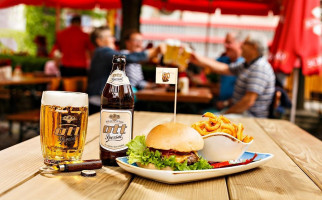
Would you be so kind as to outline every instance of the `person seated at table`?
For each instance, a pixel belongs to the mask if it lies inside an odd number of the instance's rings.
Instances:
[[[257,117],[268,117],[269,111],[269,106],[271,103],[275,89],[275,76],[272,67],[264,56],[267,49],[267,44],[265,36],[251,32],[246,38],[242,44],[242,56],[245,58],[245,62],[237,62],[229,64],[221,63],[209,58],[193,53],[191,60],[191,62],[201,67],[208,68],[215,73],[229,75],[233,74],[237,76],[235,87],[232,100],[233,105],[226,110],[225,113],[235,113]]]
[[[80,76],[87,76],[88,58],[94,48],[90,41],[88,34],[82,31],[81,24],[81,17],[78,15],[74,15],[71,20],[71,26],[57,33],[56,42],[53,48],[57,48],[62,54],[61,64],[60,68],[61,76],[65,77]]]
[[[126,66],[126,73],[129,79],[133,89],[137,89],[140,90],[146,88],[146,89],[155,87],[155,83],[147,82],[144,78],[143,74],[142,65],[139,63],[128,63]],[[143,42],[143,38],[141,33],[135,30],[130,30],[125,36],[125,41],[126,49],[119,51],[123,54],[127,55],[131,53],[138,52],[142,52],[144,49],[142,44]]]
[[[37,49],[36,56],[39,57],[48,57],[47,44],[47,42],[46,37],[41,35],[37,35],[34,40],[34,42],[36,45]]]
[[[51,59],[46,62],[45,65],[44,70],[44,74],[47,76],[54,76],[61,77],[59,68],[60,64],[60,60],[61,56],[58,50],[55,50],[55,51],[51,53]]]
[[[89,108],[89,112],[91,113],[100,112],[100,99],[101,93],[106,83],[108,77],[112,68],[112,61],[113,55],[118,55],[121,53],[115,50],[115,39],[110,30],[107,26],[102,26],[94,30],[91,35],[91,40],[96,47],[91,61],[91,65],[89,73],[88,82]],[[134,52],[126,55],[126,59],[127,63],[136,63],[148,61],[150,59],[157,56],[160,51],[160,47],[155,48],[151,48],[151,49],[139,52]]]
[[[242,43],[240,34],[236,32],[229,32],[231,33],[227,33],[225,39],[224,43],[225,51],[220,57],[216,59],[217,61],[228,64],[235,62],[242,62],[245,60],[244,59],[241,55],[242,50],[241,49],[241,43]],[[234,88],[237,76],[233,75],[220,75],[220,79],[219,92],[218,101],[216,101],[216,105],[217,109],[221,110],[231,104],[231,99],[233,95]]]

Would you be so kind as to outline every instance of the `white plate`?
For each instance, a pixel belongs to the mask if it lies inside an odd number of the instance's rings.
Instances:
[[[128,157],[118,157],[116,160],[119,166],[125,170],[140,176],[164,183],[173,184],[194,181],[222,176],[236,173],[252,169],[264,164],[272,158],[273,158],[273,154],[263,153],[256,153],[258,154],[254,161],[248,164],[229,167],[204,170],[175,171],[168,171],[148,169],[138,167],[136,164],[128,164]],[[244,159],[249,159],[254,156],[255,152],[246,152],[239,158]]]

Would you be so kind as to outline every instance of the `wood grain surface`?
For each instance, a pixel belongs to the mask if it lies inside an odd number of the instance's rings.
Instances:
[[[79,172],[61,173],[46,175],[38,174],[31,179],[26,181],[18,187],[2,196],[1,199],[20,199],[23,193],[23,199],[49,199],[56,200],[60,198],[69,199],[112,199],[110,200],[119,199],[124,192],[131,180],[131,175],[118,167],[104,167],[101,169],[96,171],[98,176],[92,177],[82,177]],[[99,158],[98,137],[87,144],[84,153],[84,159],[95,159]]]
[[[97,171],[97,177],[81,177],[78,172],[43,175],[38,172],[39,167],[43,165],[43,159],[41,153],[39,136],[25,142],[4,150],[0,152],[0,167],[4,170],[0,170],[0,199],[57,199],[61,198],[68,199],[144,199],[152,200],[167,199],[173,200],[184,199],[267,199],[322,199],[322,193],[317,183],[320,179],[320,163],[321,141],[317,141],[305,132],[303,132],[296,126],[284,121],[279,121],[259,119],[251,119],[239,118],[232,121],[244,123],[245,133],[254,137],[254,141],[248,150],[258,152],[271,153],[276,156],[265,165],[255,169],[233,175],[189,183],[170,185],[157,182],[130,174],[118,167],[104,167]],[[174,114],[143,112],[134,112],[134,136],[146,134],[156,125],[172,120]],[[87,136],[83,159],[92,159],[99,158],[99,114],[90,115]],[[180,114],[176,117],[177,122],[191,124],[202,119],[200,115],[184,115]],[[313,167],[307,165],[311,162],[316,163]],[[300,135],[297,139],[294,135]],[[297,145],[300,141],[303,145]]]
[[[188,199],[199,200],[208,199],[225,200],[230,198],[228,196],[226,182],[224,177],[202,181],[186,183],[182,184],[170,185],[153,181],[151,180],[139,177],[135,177],[121,199],[124,200],[132,199],[145,200],[177,200]]]
[[[281,120],[271,120],[263,119],[257,121],[260,125],[266,132],[293,161],[314,181],[318,187],[322,190],[322,148],[321,141],[315,137],[303,130],[297,126],[287,121]]]
[[[244,133],[254,137],[254,141],[248,150],[250,151],[274,154],[274,158],[263,166],[250,171],[228,176],[227,183],[229,190],[230,198],[233,199],[321,199],[322,192],[311,180],[288,156],[265,132],[256,122],[258,120],[252,119],[234,119],[233,121],[244,123],[243,124],[245,128]]]
[[[19,184],[39,174],[39,168],[44,166],[43,161],[42,153],[40,145],[40,138],[39,136],[24,142],[1,151],[0,152],[0,168],[3,170],[0,170],[0,175],[1,179],[0,184],[0,195],[5,192],[9,190]],[[97,137],[98,137],[99,131],[96,121],[99,123],[99,114],[96,114],[89,117],[88,132],[87,131],[86,142],[90,141]],[[86,148],[83,150],[86,151]]]

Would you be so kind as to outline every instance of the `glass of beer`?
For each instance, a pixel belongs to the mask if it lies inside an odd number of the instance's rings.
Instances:
[[[80,161],[81,159],[84,147],[87,129],[88,117],[88,95],[85,93],[72,92],[56,91],[44,91],[42,95],[41,105],[40,128],[40,133],[42,153],[44,158],[44,162],[47,167],[40,168],[42,171],[47,170],[52,170],[51,166],[56,165],[59,163],[67,161]]]

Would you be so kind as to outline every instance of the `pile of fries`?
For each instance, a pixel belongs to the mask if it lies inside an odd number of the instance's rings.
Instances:
[[[203,117],[207,117],[210,119],[207,121],[200,121],[193,124],[192,123],[192,128],[193,128],[199,132],[202,136],[212,133],[217,132],[223,132],[231,135],[239,140],[244,142],[247,143],[253,140],[253,137],[249,136],[243,136],[243,132],[244,128],[242,124],[238,122],[238,125],[232,123],[230,120],[223,116],[219,116],[219,117],[213,114],[213,113],[208,112],[203,115]]]

